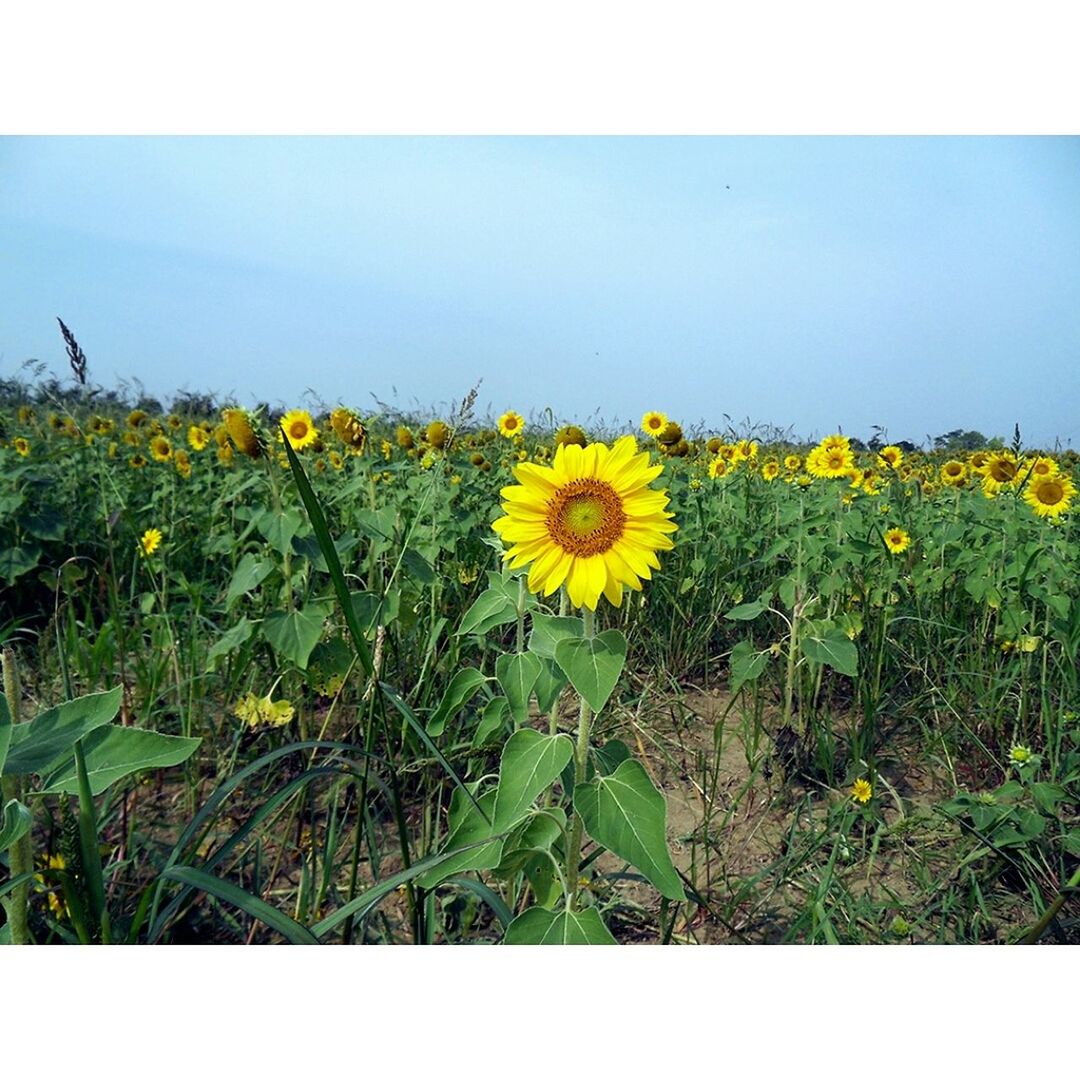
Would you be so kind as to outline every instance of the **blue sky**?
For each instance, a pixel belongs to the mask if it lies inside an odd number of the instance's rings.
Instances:
[[[637,418],[648,408],[720,430],[724,414],[820,435],[836,429],[866,437],[874,423],[913,441],[959,426],[1009,436],[1016,420],[1029,443],[1080,442],[1080,138],[303,138],[6,138],[0,143],[0,374],[13,375],[30,356],[67,371],[55,315],[73,327],[100,383],[135,376],[157,393],[208,388],[242,400],[297,404],[310,387],[323,400],[373,408],[371,395],[400,406],[457,401],[481,377],[481,409],[538,412],[549,405],[560,419]]]

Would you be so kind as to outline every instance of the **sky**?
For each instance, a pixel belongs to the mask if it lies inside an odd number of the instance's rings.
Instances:
[[[370,414],[379,400],[400,408],[444,409],[480,381],[480,412],[553,413],[558,420],[634,422],[652,408],[692,425],[722,431],[728,417],[819,436],[838,429],[866,439],[877,424],[893,439],[914,441],[961,427],[1010,438],[1017,422],[1028,445],[1080,444],[1080,138],[681,138],[504,137],[0,138],[0,376],[16,375],[30,357],[68,373],[56,315],[76,333],[97,383],[136,378],[166,400],[176,390],[211,390],[246,404],[348,403]]]

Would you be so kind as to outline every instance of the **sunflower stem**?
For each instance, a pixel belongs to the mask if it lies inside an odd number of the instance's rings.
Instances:
[[[566,877],[568,890],[567,903],[568,910],[576,910],[579,878],[578,873],[583,835],[583,821],[575,808],[567,852]],[[589,745],[588,741],[591,713],[590,708],[584,696],[579,694],[579,718],[578,735],[575,758],[575,792],[579,785],[585,783]],[[587,640],[594,636],[595,611],[583,606],[584,635]]]

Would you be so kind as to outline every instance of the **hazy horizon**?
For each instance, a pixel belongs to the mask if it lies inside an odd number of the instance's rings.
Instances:
[[[866,440],[876,424],[914,443],[957,428],[1010,439],[1015,422],[1029,445],[1080,443],[1076,370],[1080,352],[1080,140],[1074,138],[77,138],[0,139],[0,223],[6,256],[0,263],[0,376],[15,376],[34,357],[62,377],[68,370],[55,315],[70,325],[89,358],[91,378],[107,386],[135,377],[159,398],[185,388],[283,405],[303,403],[309,387],[324,400],[371,408],[372,395],[401,408],[458,402],[480,378],[479,413],[554,411],[558,420],[636,420],[654,407],[687,424],[722,430],[724,414],[813,436],[838,429]]]

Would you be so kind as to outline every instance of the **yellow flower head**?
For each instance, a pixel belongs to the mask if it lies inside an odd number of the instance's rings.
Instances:
[[[315,427],[311,415],[307,410],[297,409],[287,412],[280,420],[278,436],[280,442],[287,438],[293,450],[301,450],[315,443],[318,438],[318,432]]]
[[[854,466],[854,455],[846,445],[838,445],[830,441],[842,437],[832,436],[810,452],[806,460],[806,470],[813,476],[820,478],[834,478],[847,477]]]
[[[850,792],[851,798],[855,801],[864,805],[869,802],[872,796],[872,785],[865,779],[860,778],[854,782]]]
[[[291,703],[285,699],[274,703],[269,696],[259,697],[252,693],[249,693],[233,707],[234,715],[250,728],[257,728],[264,725],[271,727],[280,727],[289,723],[293,718],[295,710]]]
[[[728,461],[723,456],[717,455],[710,461],[708,470],[710,478],[717,479],[723,478],[730,471],[730,466]]]
[[[145,423],[148,418],[147,413],[140,409],[134,409],[129,413],[126,421],[129,428],[133,429],[138,429]]]
[[[780,470],[779,463],[774,460],[769,460],[764,463],[761,470],[762,477],[767,481],[772,482],[778,477]]]
[[[645,434],[655,438],[658,438],[665,428],[668,422],[666,415],[660,412],[651,411],[645,413],[642,418],[641,425],[641,429]]]
[[[163,538],[162,532],[156,528],[149,528],[144,533],[139,542],[140,550],[140,554],[145,557],[149,557],[155,553],[161,545]]]
[[[522,416],[516,412],[512,411],[507,411],[499,417],[498,424],[498,428],[501,435],[507,438],[514,438],[523,433],[524,427],[524,420]]]
[[[1023,495],[1024,500],[1038,516],[1056,520],[1061,514],[1069,511],[1077,489],[1071,478],[1065,473],[1058,472],[1046,475],[1033,475],[1026,486]]]
[[[192,470],[190,459],[186,451],[182,449],[176,451],[174,458],[174,463],[177,471],[180,476],[185,479],[190,478]]]
[[[339,407],[332,412],[330,416],[331,427],[342,442],[352,451],[358,454],[362,452],[366,443],[367,431],[360,419],[353,411],[343,407]]]
[[[258,433],[252,417],[245,410],[237,409],[226,409],[223,414],[223,419],[226,430],[236,449],[250,458],[258,459],[263,455],[265,447],[262,439]]]
[[[958,488],[963,487],[966,483],[968,468],[964,463],[958,460],[953,459],[946,462],[940,469],[941,481],[948,486]]]
[[[600,442],[584,447],[568,445],[558,447],[551,467],[524,462],[513,470],[519,484],[501,489],[505,516],[494,521],[493,528],[511,546],[504,556],[512,569],[531,565],[527,581],[530,591],[551,595],[565,582],[571,605],[595,610],[602,593],[615,607],[622,603],[623,585],[638,591],[660,565],[655,552],[674,547],[669,535],[678,529],[666,507],[669,499],[665,491],[652,490],[648,485],[662,472],[662,465],[651,466],[648,452],[638,453],[634,436],[623,436],[611,448]]]
[[[903,451],[898,447],[894,445],[890,445],[883,448],[878,455],[879,459],[890,469],[898,469],[903,460]]]
[[[911,537],[906,531],[900,528],[891,528],[884,533],[884,542],[888,550],[893,554],[899,554],[907,550],[911,543]]]
[[[210,440],[211,436],[204,428],[198,425],[190,425],[188,429],[187,437],[189,445],[192,449],[198,452],[206,448]]]
[[[155,461],[162,462],[166,462],[171,458],[173,451],[170,441],[162,435],[158,435],[153,438],[149,444],[151,455]]]
[[[13,447],[20,456],[25,457],[29,456],[31,450],[31,446],[28,440],[22,437],[18,437],[13,440]]]
[[[1009,755],[1009,759],[1012,764],[1019,765],[1023,765],[1030,761],[1031,757],[1033,756],[1030,748],[1026,746],[1017,744],[1012,746]]]
[[[446,446],[450,436],[450,430],[444,422],[438,420],[430,422],[425,431],[426,440],[431,447],[437,450],[443,450]]]

